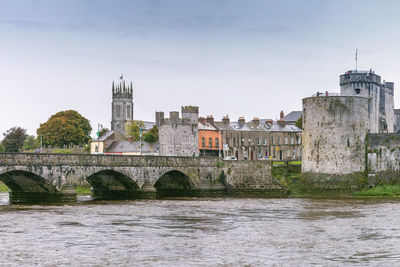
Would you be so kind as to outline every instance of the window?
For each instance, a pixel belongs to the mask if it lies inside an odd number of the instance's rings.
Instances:
[[[212,138],[209,138],[209,147],[212,148]]]
[[[356,90],[355,88],[355,93],[358,94],[360,94],[361,89],[357,88]]]
[[[219,138],[217,138],[216,137],[215,142],[216,147],[219,147]]]
[[[273,158],[276,158],[276,151],[277,150],[273,149]]]
[[[236,143],[236,138],[233,138],[233,146],[234,146],[238,145]]]
[[[261,149],[259,149],[258,158],[261,158],[262,157],[262,153]]]
[[[242,138],[241,141],[241,145],[244,146],[244,138]]]
[[[205,147],[205,139],[206,138],[202,137],[202,147]]]
[[[130,106],[127,106],[127,118],[130,118],[131,111],[130,110]]]
[[[98,153],[99,152],[99,148],[96,144],[95,148],[95,152]]]
[[[290,150],[287,150],[287,156],[286,154],[287,158],[290,158]]]
[[[299,136],[298,143],[299,144],[301,144],[302,140],[301,141],[301,136]]]
[[[294,160],[296,156],[296,150],[294,148],[293,153],[293,155],[292,156]]]
[[[274,145],[274,138],[272,136],[271,140],[271,144]]]
[[[288,137],[285,137],[284,140],[285,144],[288,144]]]
[[[257,138],[257,144],[260,145],[261,145],[261,139],[259,138]]]
[[[116,117],[120,117],[121,115],[121,108],[118,104],[118,106],[116,106]]]
[[[267,145],[267,138],[264,138],[264,145]]]
[[[282,144],[281,143],[281,137],[278,137],[277,142],[278,145]]]
[[[251,145],[252,141],[253,140],[249,138],[248,141],[248,145]]]
[[[291,144],[294,144],[294,137],[292,135],[291,140]]]

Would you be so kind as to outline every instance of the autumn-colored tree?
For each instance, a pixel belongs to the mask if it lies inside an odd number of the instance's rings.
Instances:
[[[145,141],[149,143],[153,143],[157,141],[158,141],[159,136],[159,132],[157,127],[155,124],[150,130],[143,135]]]
[[[47,122],[40,124],[40,128],[37,131],[38,136],[42,136],[43,145],[47,146],[50,145],[54,147],[62,147],[72,145],[81,145],[88,144],[90,137],[90,133],[92,129],[88,120],[81,115],[77,111],[71,110],[61,111],[53,115],[49,118]]]
[[[22,147],[27,136],[26,131],[27,130],[20,127],[12,127],[4,133],[3,134],[4,138],[2,141],[2,145],[4,146],[5,152],[19,152],[19,151]]]

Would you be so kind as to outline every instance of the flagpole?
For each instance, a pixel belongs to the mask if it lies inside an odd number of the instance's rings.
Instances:
[[[358,72],[358,54],[357,56],[358,52],[358,50],[356,47],[356,54],[355,58],[356,64],[356,72]]]

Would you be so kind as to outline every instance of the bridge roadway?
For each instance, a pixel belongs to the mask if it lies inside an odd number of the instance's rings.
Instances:
[[[271,197],[286,195],[286,190],[271,176],[271,163],[267,161],[224,161],[218,158],[187,157],[142,156],[99,155],[79,154],[37,154],[15,153],[0,153],[0,180],[10,188],[10,201],[14,203],[33,202],[76,201],[76,187],[90,184],[92,189],[92,196],[96,199],[127,199],[184,196],[208,197],[213,196],[220,196],[228,194]]]

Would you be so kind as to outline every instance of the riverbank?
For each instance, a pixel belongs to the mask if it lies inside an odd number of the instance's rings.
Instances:
[[[314,197],[322,198],[320,197],[327,198],[380,198],[378,197],[387,198],[400,198],[400,185],[378,185],[372,188],[368,188],[360,190],[355,191],[331,190],[314,190],[306,189],[293,182],[293,180],[290,182],[286,181],[285,185],[289,190],[288,198],[316,198]],[[85,187],[79,186],[75,188],[78,195],[91,195],[91,189],[89,186]],[[0,192],[8,192],[9,188],[5,184],[0,182]]]
[[[89,195],[91,194],[91,190],[90,186],[79,186],[75,188],[78,195]],[[4,183],[0,182],[0,192],[9,192],[9,189]]]

